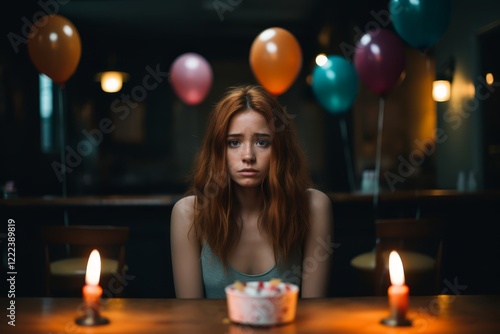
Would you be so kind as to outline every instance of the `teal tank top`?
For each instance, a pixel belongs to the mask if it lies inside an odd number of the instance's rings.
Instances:
[[[226,273],[222,261],[212,251],[209,245],[205,243],[201,252],[201,261],[203,281],[206,298],[226,298],[224,290],[226,286],[231,284],[238,280],[242,282],[255,281],[267,281],[273,278],[278,278],[285,282],[293,283],[301,287],[302,267],[302,255],[300,250],[294,249],[287,260],[282,262],[278,263],[266,272],[260,274],[252,275],[245,274],[238,271],[228,265]]]

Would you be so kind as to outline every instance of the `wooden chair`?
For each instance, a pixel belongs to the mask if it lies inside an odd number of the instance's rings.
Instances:
[[[397,250],[403,262],[406,283],[410,288],[410,294],[419,295],[438,294],[440,289],[444,223],[438,219],[423,219],[401,218],[399,219],[382,219],[376,220],[376,245],[374,251],[363,253],[351,259],[351,265],[358,270],[362,280],[373,286],[374,295],[383,295],[387,293],[387,289],[390,284],[388,262],[390,250]]]
[[[101,260],[101,268],[100,285],[105,291],[113,296],[121,296],[124,288],[123,280],[119,275],[123,275],[128,268],[125,263],[125,246],[129,236],[129,228],[124,226],[79,225],[71,226],[43,226],[42,232],[45,254],[45,288],[47,296],[61,295],[68,296],[81,295],[81,290],[85,283],[85,276],[88,259],[92,249],[96,249],[100,252]]]

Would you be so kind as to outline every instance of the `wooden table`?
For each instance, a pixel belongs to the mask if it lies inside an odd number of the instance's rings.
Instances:
[[[500,295],[469,295],[465,296],[439,295],[440,296],[411,297],[408,316],[413,322],[413,327],[390,327],[380,324],[380,320],[388,315],[387,297],[364,297],[299,300],[296,320],[290,324],[276,327],[260,328],[232,324],[227,320],[226,300],[129,299],[112,299],[104,300],[104,309],[101,314],[110,320],[110,324],[92,327],[82,327],[75,324],[74,320],[77,316],[81,300],[72,298],[16,298],[15,303],[15,327],[7,325],[8,319],[5,314],[10,301],[6,298],[0,299],[2,312],[0,327],[0,333],[45,333],[49,334],[70,333],[114,333],[118,334],[135,333],[201,333],[205,334],[214,333],[246,334],[257,333],[421,333],[429,334],[436,333],[500,333]]]

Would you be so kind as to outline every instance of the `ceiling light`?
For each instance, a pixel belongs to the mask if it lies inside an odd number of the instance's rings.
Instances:
[[[123,85],[123,82],[127,81],[129,76],[128,73],[117,71],[107,71],[103,72],[97,73],[96,80],[101,83],[101,87],[104,92],[111,93],[115,93],[120,91]]]

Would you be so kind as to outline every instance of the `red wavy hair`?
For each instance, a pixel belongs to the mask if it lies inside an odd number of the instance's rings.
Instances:
[[[232,182],[228,174],[226,160],[227,134],[230,121],[235,114],[250,109],[262,114],[268,122],[269,126],[273,133],[271,162],[269,172],[261,187],[264,205],[259,222],[260,229],[265,232],[272,244],[276,261],[286,259],[292,248],[302,244],[309,229],[309,201],[306,191],[312,184],[308,172],[304,153],[299,145],[295,127],[290,116],[284,107],[280,105],[277,99],[260,86],[254,85],[231,87],[213,109],[202,146],[196,157],[189,193],[195,196],[194,230],[199,241],[208,243],[214,253],[227,265],[227,256],[239,240],[240,230],[236,222],[238,218],[232,192]]]

